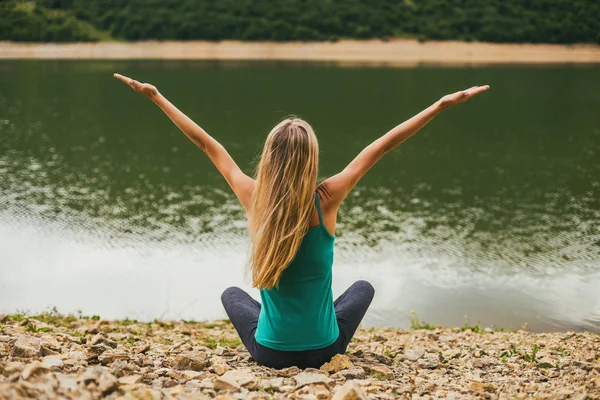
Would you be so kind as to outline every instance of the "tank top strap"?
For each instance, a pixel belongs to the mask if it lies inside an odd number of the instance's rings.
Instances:
[[[315,200],[318,214],[320,223],[321,226],[324,227],[323,219],[321,210],[320,205],[318,194],[319,193],[315,192]]]

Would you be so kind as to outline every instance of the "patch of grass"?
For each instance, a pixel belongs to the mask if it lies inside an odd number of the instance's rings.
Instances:
[[[552,348],[553,353],[559,355],[569,356],[571,354],[569,350],[561,346],[558,347],[553,349]]]
[[[274,395],[277,391],[278,390],[270,386],[265,388],[265,387],[260,386],[258,389],[258,391],[267,393],[271,395]]]
[[[121,325],[127,326],[135,324],[136,324],[139,322],[135,319],[130,319],[126,317],[125,319],[118,321],[117,322]]]
[[[201,339],[203,344],[207,347],[214,350],[218,346],[229,348],[235,348],[242,344],[239,339],[217,339],[210,337],[205,338]]]
[[[51,332],[52,330],[48,327],[43,327],[39,329],[38,329],[33,325],[29,323],[27,323],[24,327],[26,331],[33,332],[31,333],[44,332]]]
[[[391,350],[387,348],[384,348],[382,352],[383,355],[390,358],[395,358],[395,353]]]
[[[473,333],[486,333],[486,332],[481,326],[479,321],[474,325],[469,325],[469,320],[467,319],[464,324],[460,328],[463,332],[470,329]]]
[[[8,316],[8,320],[14,322],[20,322],[26,319],[27,318],[25,313],[23,312],[18,312],[14,314]]]
[[[389,380],[388,379],[390,375],[382,373],[374,372],[373,372],[369,374],[369,377],[373,379],[377,379],[383,381]]]
[[[56,326],[60,326],[70,328],[73,322],[77,321],[79,319],[72,314],[64,315],[59,312],[56,307],[52,307],[49,311],[43,312],[37,315],[33,315],[29,317],[29,318],[38,320],[47,324]]]
[[[507,350],[503,350],[500,354],[500,358],[501,357],[503,362],[506,363],[508,358],[512,357],[518,353],[518,349],[517,348],[514,344],[510,344],[509,348]]]
[[[417,330],[421,329],[428,330],[432,330],[436,328],[436,326],[432,324],[419,320],[414,310],[411,310],[411,321],[410,328],[413,330]]]
[[[531,362],[535,362],[536,356],[539,350],[539,346],[536,344],[535,343],[532,347],[532,349],[531,353],[527,353],[527,352],[523,355],[523,359],[526,361]]]

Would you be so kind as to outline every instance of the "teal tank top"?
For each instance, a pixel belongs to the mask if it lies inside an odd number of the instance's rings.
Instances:
[[[324,227],[318,195],[315,191],[315,201],[320,223],[317,227],[309,228],[294,259],[281,275],[278,288],[260,290],[262,305],[255,334],[256,341],[260,344],[275,350],[290,351],[310,350],[327,347],[338,339],[339,331],[333,303],[332,278],[333,251],[335,238]]]

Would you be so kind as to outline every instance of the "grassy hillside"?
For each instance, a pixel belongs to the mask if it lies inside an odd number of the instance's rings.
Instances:
[[[336,40],[342,38],[375,38],[414,37],[424,40],[474,40],[494,42],[573,43],[600,43],[600,3],[596,0],[327,0],[42,0],[33,1],[2,0],[0,4],[0,40],[29,41],[91,41],[115,39],[120,40],[189,40],[193,39],[214,40],[228,39],[289,41]]]

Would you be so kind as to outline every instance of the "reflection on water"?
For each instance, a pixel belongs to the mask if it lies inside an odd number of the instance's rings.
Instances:
[[[389,154],[369,173],[343,205],[338,219],[333,288],[336,295],[357,279],[370,279],[378,291],[365,324],[407,326],[413,308],[422,320],[458,326],[467,319],[514,329],[526,322],[531,330],[600,329],[600,121],[596,111],[600,102],[600,83],[591,78],[599,68],[489,68],[467,69],[435,68],[339,68],[313,64],[149,62],[2,62],[0,84],[0,311],[40,310],[53,305],[64,311],[82,310],[111,317],[210,319],[224,316],[218,295],[225,287],[236,284],[251,290],[243,275],[249,243],[243,209],[210,162],[151,105],[111,80],[109,71],[118,70],[153,82],[219,139],[248,173],[270,126],[291,110],[313,122],[320,140],[322,179],[338,171],[367,143],[444,92],[474,83],[490,83],[490,95],[440,117],[399,149]],[[282,84],[292,85],[293,91],[281,93]],[[200,99],[189,87],[203,88]]]

